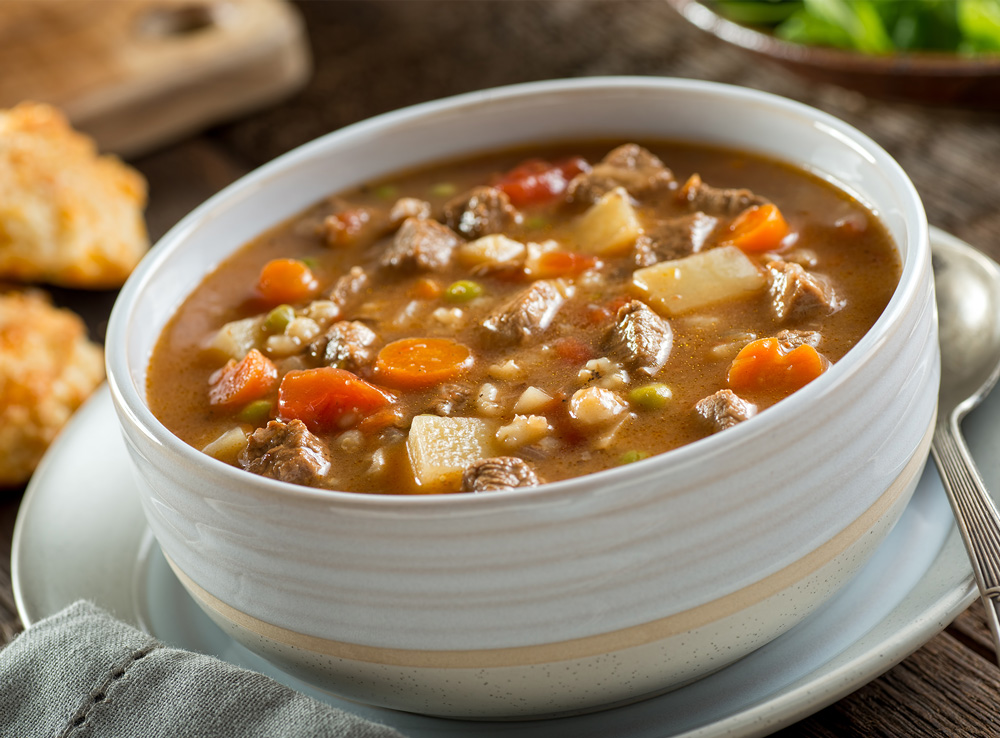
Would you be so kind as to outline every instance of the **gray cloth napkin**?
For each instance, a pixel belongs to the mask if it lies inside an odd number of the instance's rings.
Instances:
[[[91,603],[80,602],[34,625],[0,651],[0,736],[11,738],[173,738],[192,735],[207,738],[401,738],[398,732],[317,702],[266,677],[210,657],[168,647],[148,635],[124,624]]]

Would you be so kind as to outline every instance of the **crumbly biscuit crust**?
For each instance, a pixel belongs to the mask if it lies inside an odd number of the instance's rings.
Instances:
[[[104,378],[103,352],[100,347],[90,341],[82,320],[70,311],[53,307],[41,292],[0,294],[0,488],[20,485],[27,481],[48,446],[72,414]]]
[[[120,286],[148,248],[148,238],[142,212],[146,202],[146,183],[140,174],[113,156],[99,155],[92,140],[72,129],[63,114],[51,106],[35,103],[23,103],[9,110],[0,110],[0,279],[28,282],[42,282],[74,288],[111,288]]]

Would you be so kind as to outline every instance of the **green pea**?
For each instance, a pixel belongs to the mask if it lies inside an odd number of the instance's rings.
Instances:
[[[635,388],[629,392],[628,399],[634,405],[643,410],[659,410],[666,406],[672,397],[672,393],[670,389],[667,385],[660,383],[652,383]]]
[[[315,258],[311,257],[302,257],[298,259],[308,266],[310,270],[316,270],[319,265],[319,261]]]
[[[271,333],[282,333],[288,325],[295,317],[295,310],[289,305],[285,304],[281,304],[272,309],[267,315],[264,320],[264,329]]]
[[[536,230],[544,228],[552,224],[548,218],[541,216],[529,216],[524,222],[525,227]]]
[[[649,457],[649,453],[637,450],[631,450],[624,453],[619,459],[619,465],[623,465],[633,463]]]
[[[469,280],[460,280],[451,284],[444,292],[444,297],[448,302],[459,303],[463,303],[468,302],[482,295],[484,291],[482,286],[476,282]]]
[[[257,400],[248,404],[239,412],[237,417],[240,421],[256,425],[270,419],[273,407],[271,401],[267,400]]]
[[[448,197],[454,195],[457,191],[457,187],[454,183],[442,182],[431,186],[430,190],[430,194],[435,197]]]
[[[392,199],[397,195],[398,189],[395,185],[387,184],[385,185],[381,185],[375,188],[374,193],[379,199],[386,200]]]

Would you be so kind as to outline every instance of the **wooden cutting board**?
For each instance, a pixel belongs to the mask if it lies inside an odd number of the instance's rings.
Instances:
[[[281,0],[0,0],[0,109],[27,99],[52,103],[64,110],[76,127],[95,137],[101,149],[129,157],[285,96],[305,83],[311,65],[301,20],[293,8]]]

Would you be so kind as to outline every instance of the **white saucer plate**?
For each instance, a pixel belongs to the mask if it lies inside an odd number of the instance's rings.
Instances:
[[[851,692],[898,663],[950,623],[976,596],[971,570],[935,467],[929,462],[903,517],[863,570],[822,609],[779,638],[740,661],[693,684],[644,702],[591,714],[547,721],[477,722],[438,719],[355,704],[319,692],[286,675],[231,640],[208,619],[180,586],[148,531],[132,484],[132,472],[106,387],[102,388],[77,414],[47,454],[27,490],[15,527],[12,556],[13,591],[21,618],[27,626],[80,599],[88,599],[172,645],[209,654],[265,674],[332,705],[394,727],[412,738],[438,736],[601,737],[626,734],[635,738],[745,738],[764,735],[803,718]],[[964,422],[969,444],[989,487],[1000,489],[1000,457],[992,452],[1000,443],[1000,393],[995,393]],[[932,241],[958,241],[940,230],[932,229]]]

